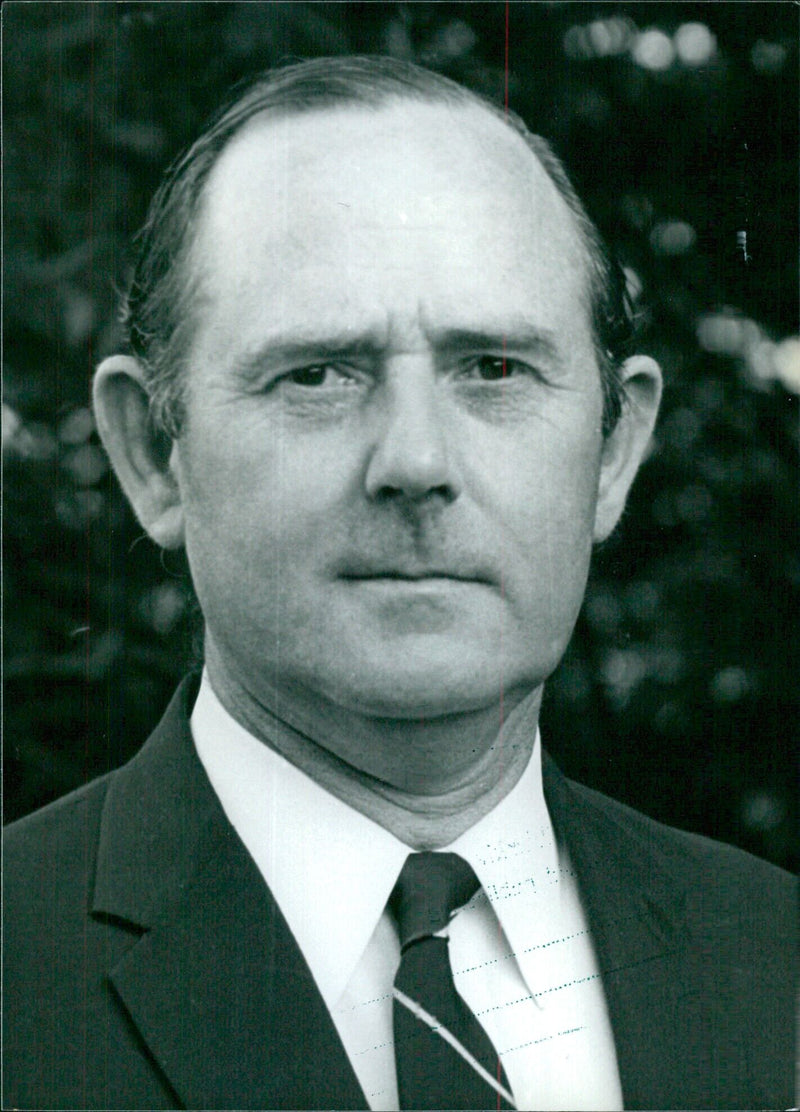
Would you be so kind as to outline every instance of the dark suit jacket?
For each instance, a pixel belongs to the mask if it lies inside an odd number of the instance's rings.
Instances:
[[[257,869],[224,815],[193,749],[188,723],[191,689],[184,683],[149,742],[129,764],[7,829],[5,843],[5,1108],[363,1109],[367,1105],[308,968]],[[782,1108],[792,1104],[794,905],[791,878],[771,866],[734,849],[661,826],[615,802],[565,779],[551,762],[545,762],[545,794],[558,835],[568,845],[590,919],[610,1011],[626,1108]]]

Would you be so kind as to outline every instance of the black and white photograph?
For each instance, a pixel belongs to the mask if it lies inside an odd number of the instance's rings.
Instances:
[[[3,303],[3,699],[2,1108],[45,1110],[267,1109],[788,1110],[800,1105],[797,1024],[800,537],[799,10],[795,3],[554,0],[451,2],[9,2],[2,9]]]

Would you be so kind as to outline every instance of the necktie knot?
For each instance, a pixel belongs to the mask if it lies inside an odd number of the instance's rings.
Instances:
[[[455,853],[425,852],[409,854],[390,898],[390,906],[397,920],[402,951],[418,940],[437,933],[446,926],[454,912],[466,904],[478,889],[479,881],[469,864]]]

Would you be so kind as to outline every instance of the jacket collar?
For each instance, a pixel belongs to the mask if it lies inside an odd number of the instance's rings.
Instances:
[[[691,1062],[687,1060],[684,1028],[674,1020],[681,1010],[682,971],[686,947],[687,880],[666,852],[656,824],[623,805],[565,778],[551,759],[545,753],[543,772],[546,799],[557,837],[567,846],[577,876],[600,968],[614,1036],[625,1108],[663,1108],[679,1106]]]
[[[547,753],[543,753],[543,782],[548,809],[558,841],[566,845],[579,877],[582,897],[586,904],[596,944],[601,952],[603,973],[660,953],[672,947],[679,938],[685,915],[686,880],[664,853],[661,840],[654,836],[657,826],[642,815],[601,794],[567,779]],[[631,935],[631,926],[640,928]]]
[[[111,972],[111,979],[139,1033],[184,1107],[363,1108],[367,1105],[336,1031],[300,951],[255,866],[222,811],[195,753],[188,723],[196,685],[184,681],[151,739],[122,773],[113,778],[103,809],[92,913],[134,925],[145,933]]]
[[[129,763],[111,778],[101,821],[92,910],[147,929],[154,924],[165,906],[184,888],[196,869],[200,841],[212,834],[217,816],[215,796],[195,755],[188,720],[196,693],[197,677],[188,677],[179,687],[149,741]]]

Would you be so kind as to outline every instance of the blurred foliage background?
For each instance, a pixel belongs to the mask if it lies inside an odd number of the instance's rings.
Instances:
[[[800,343],[798,336],[797,8],[788,3],[7,3],[3,8],[5,284],[3,445],[5,484],[5,816],[8,821],[124,761],[142,743],[191,658],[196,615],[185,567],[171,555],[162,557],[133,521],[99,446],[88,404],[91,370],[120,343],[115,307],[129,267],[129,245],[166,164],[193,138],[229,84],[251,72],[288,59],[351,52],[385,53],[416,60],[504,101],[555,143],[597,221],[622,258],[641,315],[642,343],[665,367],[667,390],[657,436],[618,534],[597,554],[585,605],[571,648],[549,686],[544,714],[547,743],[567,772],[666,821],[734,842],[788,867],[797,865],[795,767],[800,700],[797,636]]]

